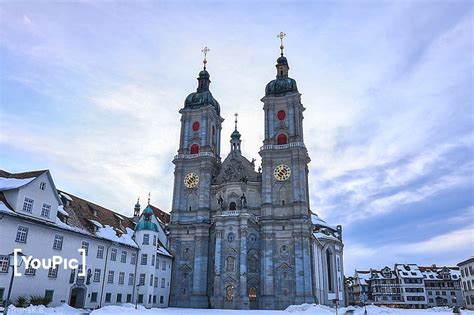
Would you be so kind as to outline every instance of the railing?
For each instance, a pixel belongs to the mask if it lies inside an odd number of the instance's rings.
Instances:
[[[181,154],[175,155],[174,159],[191,159],[201,157],[214,157],[214,153],[210,152],[201,152],[197,154]]]
[[[293,147],[300,147],[305,148],[305,146],[303,142],[294,142],[290,143],[281,145],[262,145],[264,146],[260,147],[260,150],[264,150],[277,149],[275,150],[287,149]]]

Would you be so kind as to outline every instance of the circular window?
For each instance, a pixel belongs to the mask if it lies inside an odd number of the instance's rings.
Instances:
[[[198,131],[200,127],[200,123],[196,121],[197,122],[194,122],[192,127],[194,131]]]
[[[280,110],[279,112],[278,110],[277,116],[279,120],[284,120],[286,116],[286,114],[284,110]]]

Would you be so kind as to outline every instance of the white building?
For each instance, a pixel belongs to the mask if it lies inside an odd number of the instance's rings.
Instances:
[[[423,275],[424,279],[425,288],[427,296],[428,307],[445,306],[454,307],[456,306],[460,307],[464,306],[463,296],[462,296],[460,280],[462,278],[458,267],[452,267],[431,265],[433,266],[426,267],[418,266]]]
[[[13,270],[12,259],[8,255],[18,248],[23,254],[33,258],[48,259],[54,256],[82,261],[78,249],[83,248],[86,252],[86,266],[80,265],[78,270],[60,267],[45,269],[26,268],[24,261],[18,270],[22,275],[14,277],[10,301],[14,302],[20,296],[46,296],[52,299],[52,307],[65,302],[72,306],[82,308],[95,308],[108,304],[133,303],[137,301],[147,307],[167,307],[169,298],[172,258],[165,246],[167,245],[164,217],[168,220],[170,216],[149,204],[140,216],[140,204],[135,205],[134,218],[130,218],[64,192],[58,191],[48,170],[13,174],[0,170],[0,305],[7,299]],[[86,277],[79,274],[82,269],[86,269]]]
[[[422,273],[416,264],[395,264],[394,270],[399,280],[400,291],[402,298],[405,302],[404,306],[411,308],[426,308],[427,304],[427,298],[424,285],[424,278]]]
[[[458,265],[460,269],[462,286],[462,291],[466,305],[466,309],[474,310],[474,255],[468,259],[461,262]]]

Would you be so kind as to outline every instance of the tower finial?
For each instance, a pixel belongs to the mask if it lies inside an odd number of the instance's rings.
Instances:
[[[206,46],[201,50],[204,54],[203,64],[205,66],[202,68],[206,69],[207,61],[207,53],[211,50]]]
[[[148,205],[150,205],[151,194],[149,191],[148,196]]]
[[[234,114],[235,118],[235,130],[237,131],[238,116],[238,113],[236,113]]]
[[[284,47],[283,42],[283,38],[287,35],[283,32],[280,32],[277,36],[277,38],[279,38],[281,42],[280,48],[281,52],[281,56],[283,56],[283,51]]]

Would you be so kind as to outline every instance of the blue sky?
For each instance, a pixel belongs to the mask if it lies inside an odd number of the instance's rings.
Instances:
[[[286,31],[285,52],[290,64],[290,76],[296,79],[306,109],[304,123],[305,139],[311,158],[310,184],[312,209],[332,224],[344,224],[346,274],[356,268],[381,267],[398,262],[453,264],[474,253],[473,108],[473,5],[466,1],[363,1],[342,2],[274,1],[251,2],[143,1],[73,1],[1,1],[0,6],[0,167],[13,172],[48,168],[60,188],[130,216],[138,195],[144,200],[150,190],[153,203],[166,210],[170,210],[173,173],[172,159],[178,147],[179,111],[186,96],[196,89],[196,77],[202,66],[201,47],[210,46],[208,69],[211,75],[211,91],[221,105],[224,123],[222,148],[227,153],[234,112],[238,112],[244,155],[257,158],[263,137],[263,113],[261,99],[266,83],[275,77],[274,63],[279,54],[277,32]]]

